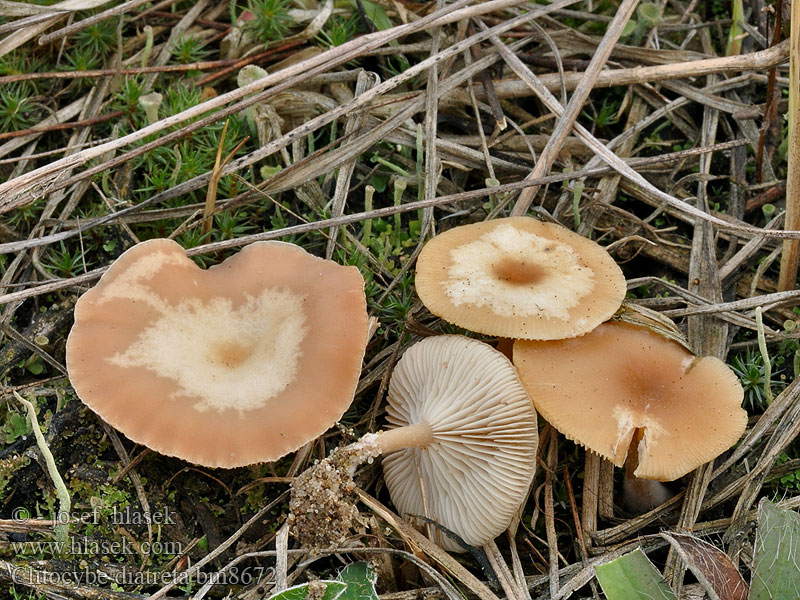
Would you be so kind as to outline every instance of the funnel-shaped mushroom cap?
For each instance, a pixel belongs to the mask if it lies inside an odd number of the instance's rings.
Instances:
[[[453,228],[431,239],[424,247],[417,261],[416,288],[421,300],[431,312],[456,325],[485,334],[527,339],[560,339],[581,335],[611,317],[620,306],[626,289],[624,276],[610,255],[598,244],[558,225],[543,222],[527,217],[511,217]]]
[[[232,467],[277,459],[318,436],[337,421],[351,403],[360,372],[367,336],[367,316],[362,277],[357,269],[314,257],[295,245],[279,242],[257,242],[220,264],[204,271],[192,262],[177,243],[169,240],[153,240],[136,245],[119,257],[95,287],[80,298],[75,309],[75,323],[67,342],[67,365],[72,385],[81,399],[96,413],[131,439],[157,451],[211,467]]]
[[[555,341],[516,341],[514,348],[514,361],[523,382],[541,415],[567,437],[607,458],[618,466],[622,466],[636,429],[642,429],[643,438],[638,447],[639,465],[634,474],[638,477],[666,481],[678,478],[716,457],[739,439],[746,426],[747,414],[741,407],[743,391],[736,375],[721,361],[713,357],[697,358],[676,343],[664,339],[646,328],[612,321],[579,338]]]
[[[448,335],[424,339],[407,350],[395,368],[389,387],[388,421],[395,427],[426,423],[432,428],[433,442],[423,447],[407,448],[388,454],[382,462],[391,498],[401,514],[425,516],[459,535],[470,545],[481,546],[505,530],[525,497],[534,474],[537,443],[536,413],[510,361],[487,344],[461,336]],[[464,551],[463,547],[438,532],[438,542],[446,549]]]

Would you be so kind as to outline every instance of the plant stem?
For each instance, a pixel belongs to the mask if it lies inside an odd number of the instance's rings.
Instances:
[[[755,318],[757,327],[758,343],[760,352],[763,360],[765,373],[764,374],[764,392],[768,404],[771,404],[773,397],[771,390],[771,364],[766,344],[765,336],[762,313],[762,307],[758,306],[755,310]]]
[[[54,528],[57,541],[65,545],[68,537],[71,503],[69,492],[63,479],[57,469],[54,458],[46,442],[39,425],[34,405],[29,401],[25,399],[17,392],[12,391],[17,400],[25,406],[38,447],[46,462],[48,473],[54,483],[59,501],[59,508],[57,522]]]
[[[376,190],[372,185],[368,184],[365,187],[365,197],[364,204],[366,213],[372,211],[373,207],[373,197]],[[361,242],[364,246],[369,247],[371,239],[372,220],[367,218],[364,222]]]
[[[726,56],[737,55],[741,53],[741,47],[742,37],[745,33],[739,23],[744,20],[743,0],[733,0],[731,29],[730,28],[726,45]]]

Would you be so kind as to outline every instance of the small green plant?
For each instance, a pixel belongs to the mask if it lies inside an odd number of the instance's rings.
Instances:
[[[621,35],[623,39],[628,38],[625,42],[637,46],[641,44],[643,36],[651,29],[657,26],[662,19],[661,10],[658,4],[651,2],[643,2],[637,9],[635,19],[630,19],[626,25]]]
[[[245,211],[235,211],[232,213],[228,210],[215,216],[215,230],[219,240],[231,239],[245,235],[253,231],[254,225],[247,224]]]
[[[25,92],[21,86],[12,85],[0,92],[0,130],[5,131],[13,131],[27,128],[35,123],[38,109],[29,94]]]
[[[207,242],[208,234],[203,234],[200,228],[196,228],[187,231],[179,236],[177,240],[184,248],[189,249],[197,247]],[[206,266],[205,259],[201,256],[199,257],[195,257],[195,261],[204,266]]]
[[[142,83],[135,77],[126,77],[123,81],[118,92],[115,94],[114,109],[122,111],[130,116],[134,115],[139,109],[139,99],[143,92]]]
[[[24,53],[19,50],[3,55],[0,59],[0,76],[17,75],[21,75],[26,73],[46,70],[43,61],[29,53]]]
[[[291,6],[290,0],[248,0],[247,9],[255,16],[252,20],[247,22],[247,26],[253,30],[257,38],[265,44],[285,37],[294,22],[289,14]]]
[[[83,51],[87,51],[97,56],[104,56],[115,46],[116,40],[116,20],[112,19],[107,19],[88,26],[80,30],[75,37],[75,46]]]
[[[778,481],[781,488],[787,488],[795,491],[800,490],[800,471],[795,471],[780,477]],[[792,460],[790,456],[785,451],[778,456],[776,462],[776,466],[782,465]]]
[[[185,84],[171,86],[166,92],[164,102],[161,108],[162,116],[168,116],[177,114],[200,103],[201,101],[201,89],[197,86]]]
[[[586,112],[582,115],[591,122],[595,128],[601,129],[616,123],[618,119],[616,117],[620,107],[620,103],[617,101],[610,101],[606,98],[604,98],[600,107],[593,115]]]
[[[94,69],[99,67],[101,59],[99,55],[86,48],[78,47],[65,54],[63,68],[68,71],[85,71]],[[91,79],[86,79],[81,82],[91,82]]]
[[[15,587],[12,585],[9,591],[12,599],[15,600],[46,600],[47,598],[46,594],[36,593],[32,591],[28,590],[22,591],[17,591]]]
[[[7,223],[13,227],[26,227],[36,222],[41,212],[43,203],[43,199],[39,199],[29,204],[23,206],[10,213],[7,219]]]
[[[761,354],[757,351],[747,348],[744,353],[734,356],[731,363],[731,367],[740,380],[744,391],[744,406],[753,412],[764,409],[768,403],[764,391],[764,386],[766,378],[766,369]]]
[[[315,582],[296,585],[271,596],[269,600],[307,600],[313,597],[322,600],[379,600],[375,587],[377,577],[369,565],[365,562],[358,562],[345,566],[335,580],[320,580]]]
[[[60,251],[54,251],[50,260],[45,265],[58,275],[65,278],[72,277],[84,268],[87,263],[85,263],[83,254],[79,248],[71,251],[66,248],[62,241],[60,244]]]
[[[332,18],[328,21],[327,28],[320,33],[316,39],[319,43],[328,48],[332,47],[339,46],[352,39],[359,29],[359,21],[357,15],[354,14],[347,18],[337,16]]]
[[[6,445],[12,443],[20,437],[28,434],[32,431],[29,423],[25,415],[9,408],[6,417],[5,422],[0,430],[0,437]]]
[[[172,49],[172,56],[179,64],[187,64],[203,60],[210,52],[204,49],[204,45],[203,41],[193,36],[185,37],[181,34]]]
[[[45,368],[44,362],[41,357],[37,354],[33,354],[21,364],[20,367],[24,368],[32,374],[35,375],[39,375],[44,372]]]

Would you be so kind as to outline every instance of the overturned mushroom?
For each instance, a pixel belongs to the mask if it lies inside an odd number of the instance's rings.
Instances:
[[[537,442],[536,413],[513,367],[503,355],[484,343],[461,336],[447,335],[425,339],[409,348],[398,363],[390,381],[388,419],[394,428],[378,434],[367,434],[358,443],[336,451],[295,483],[292,504],[296,532],[311,543],[319,543],[321,529],[331,526],[331,510],[321,509],[319,505],[332,506],[326,491],[334,481],[337,489],[343,489],[339,477],[331,475],[343,470],[352,473],[362,461],[386,453],[383,463],[386,482],[393,501],[402,514],[427,518],[460,536],[468,545],[483,546],[506,529],[524,498],[534,474]],[[464,551],[464,547],[434,527],[434,538],[445,549]],[[341,532],[331,532],[330,541],[341,540]],[[347,527],[352,517],[340,520],[339,526]],[[320,523],[315,514],[326,519]]]
[[[505,530],[525,497],[534,474],[537,443],[536,413],[513,367],[506,357],[482,342],[459,336],[448,335],[426,339],[409,348],[398,363],[390,381],[388,421],[394,427],[377,437],[378,443],[386,456],[383,461],[385,477],[393,502],[402,514],[423,516],[455,532],[472,546],[482,546]],[[433,536],[443,548],[453,550],[465,549],[438,531]]]
[[[516,341],[514,347],[514,363],[540,414],[567,437],[601,455],[621,467],[633,442],[637,445],[630,452],[639,459],[634,474],[640,478],[668,481],[676,479],[718,456],[738,440],[745,429],[747,416],[741,406],[743,391],[736,375],[721,361],[713,357],[695,357],[679,344],[663,338],[647,328],[620,322],[608,322],[579,338],[554,341]]]
[[[204,271],[192,262],[178,244],[169,240],[153,240],[136,245],[119,257],[95,287],[80,298],[75,309],[75,323],[67,342],[67,365],[72,385],[81,399],[96,413],[131,439],[157,451],[206,466],[227,468],[278,459],[319,435],[339,419],[353,399],[367,338],[367,316],[362,277],[357,269],[316,258],[295,245],[279,242],[255,242],[217,266]]]
[[[561,226],[526,217],[511,217],[453,228],[433,238],[424,247],[417,262],[416,289],[425,306],[433,313],[450,322],[473,331],[510,338],[537,339],[560,339],[582,335],[612,316],[620,306],[626,290],[624,276],[612,258],[601,246]]]

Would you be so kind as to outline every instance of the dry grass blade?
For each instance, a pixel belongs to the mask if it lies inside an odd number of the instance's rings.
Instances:
[[[355,157],[345,162],[338,170],[336,185],[332,201],[331,214],[334,218],[343,214],[351,179],[356,164]],[[358,96],[378,84],[378,79],[373,73],[359,72],[354,96]],[[348,118],[345,127],[344,136],[349,137],[364,126],[366,119],[366,114],[358,112]],[[330,228],[329,233],[329,239],[326,251],[326,258],[332,258],[336,241],[338,237],[338,228]]]
[[[387,508],[362,490],[357,489],[357,493],[361,501],[398,532],[413,549],[423,552],[462,583],[481,600],[498,600],[497,596],[485,585],[442,549],[412,527],[404,522]]]
[[[800,2],[791,1],[790,39],[790,80],[788,122],[788,162],[787,167],[785,227],[792,229],[800,229],[800,104],[798,96],[798,88],[800,81]],[[800,242],[792,240],[784,242],[781,259],[778,290],[783,291],[795,288],[800,256]]]
[[[223,159],[222,154],[228,123],[227,120],[221,134],[214,167],[210,180],[203,213],[203,224],[202,228],[203,234],[208,234],[211,230],[213,223],[213,213],[217,195],[217,188],[225,166],[248,139],[246,138],[240,141],[235,148],[228,153]]]
[[[594,88],[604,88],[621,85],[631,85],[675,79],[689,79],[714,74],[738,74],[744,72],[759,72],[782,64],[789,56],[789,42],[784,41],[769,49],[746,54],[728,57],[710,58],[673,64],[634,67],[625,69],[607,69],[599,73],[594,83]],[[575,90],[584,74],[566,71],[563,78],[556,73],[546,73],[539,76],[543,85],[552,92],[560,91],[562,84],[569,90]],[[510,98],[530,96],[531,90],[524,80],[502,80],[494,84],[497,95],[501,98]]]
[[[737,225],[704,212],[655,187],[618,157],[581,125],[575,124],[575,132],[595,153],[634,185],[649,194],[658,201],[664,203],[689,217],[704,220],[716,225],[723,230],[760,237],[765,235],[782,239],[800,239],[800,231],[772,231],[766,232],[760,228],[743,225]],[[553,95],[529,69],[514,55],[505,46],[497,37],[490,38],[509,65],[546,105],[555,114],[560,116],[564,109]]]
[[[42,36],[38,40],[39,45],[44,45],[72,34],[93,24],[98,23],[113,16],[118,15],[131,10],[141,5],[145,4],[149,0],[128,0],[121,4],[101,12],[82,20],[75,22],[68,26]]]
[[[10,181],[0,184],[0,213],[32,201],[50,189],[53,177],[63,170],[79,166],[105,153],[145,139],[149,136],[259,91],[273,85],[280,89],[279,83],[299,74],[307,78],[353,59],[371,49],[379,47],[397,38],[423,29],[482,14],[520,3],[520,0],[492,0],[466,9],[472,0],[458,0],[458,1],[413,23],[396,27],[390,30],[366,35],[303,61],[293,66],[258,80],[246,86],[219,96],[178,114],[161,120],[126,136],[100,146],[82,151],[25,174]],[[237,111],[262,99],[256,96],[236,107]],[[572,4],[575,0],[558,2],[557,6]],[[184,128],[184,134],[194,130],[197,126]]]

